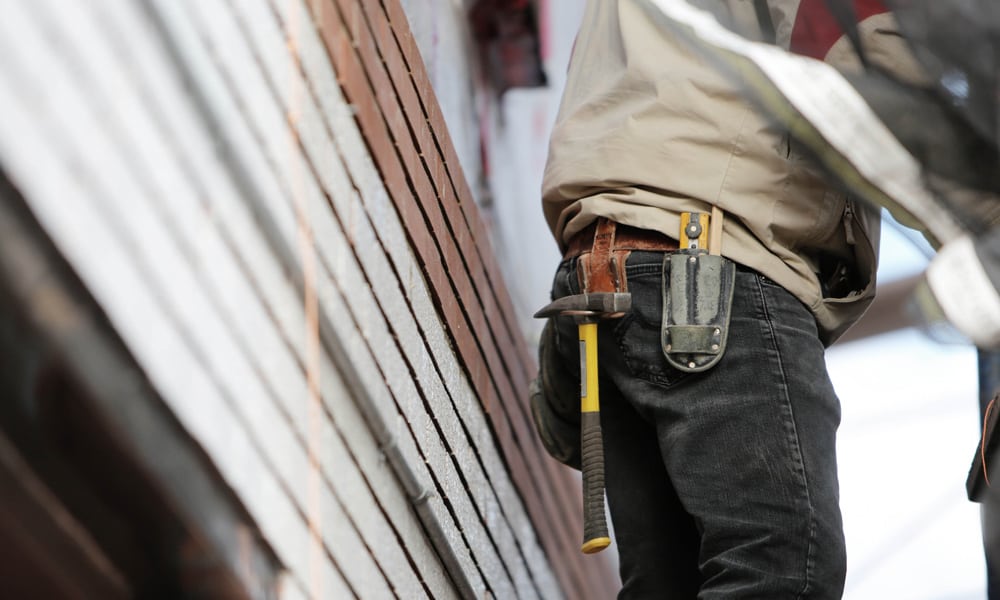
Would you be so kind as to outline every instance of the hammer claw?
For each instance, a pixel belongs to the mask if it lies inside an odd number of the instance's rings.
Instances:
[[[534,318],[544,318],[563,315],[588,316],[598,318],[613,318],[629,311],[631,307],[631,293],[601,292],[599,293],[586,293],[562,297],[554,301],[534,314]]]

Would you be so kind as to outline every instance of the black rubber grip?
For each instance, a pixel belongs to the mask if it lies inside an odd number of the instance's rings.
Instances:
[[[595,540],[606,539],[609,535],[605,516],[604,495],[605,489],[603,444],[599,412],[583,412],[581,422],[582,471],[583,485],[584,552],[595,552],[604,548],[607,544],[594,544]]]

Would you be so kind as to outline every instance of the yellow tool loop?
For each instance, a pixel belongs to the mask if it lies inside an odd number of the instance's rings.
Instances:
[[[683,212],[680,216],[681,223],[679,245],[681,249],[707,249],[709,240],[709,215],[706,213],[697,213]]]

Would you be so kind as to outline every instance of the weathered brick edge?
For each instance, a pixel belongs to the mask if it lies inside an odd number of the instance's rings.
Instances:
[[[310,7],[346,98],[357,109],[356,118],[391,199],[404,223],[456,350],[490,420],[496,439],[557,578],[569,597],[612,597],[615,592],[614,576],[605,564],[580,554],[581,530],[579,482],[571,473],[546,457],[532,428],[525,401],[535,362],[525,343],[490,242],[457,157],[424,66],[399,0],[312,0]]]

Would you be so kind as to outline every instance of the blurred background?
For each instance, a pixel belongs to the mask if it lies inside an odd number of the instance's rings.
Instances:
[[[828,367],[844,411],[838,442],[842,504],[848,548],[848,575],[844,598],[855,599],[900,598],[955,600],[985,598],[985,572],[980,529],[979,506],[966,498],[965,482],[980,437],[976,350],[968,345],[936,342],[920,330],[910,328],[844,344],[837,344],[828,351]],[[879,278],[880,286],[923,271],[927,261],[924,245],[897,226],[883,223]]]

